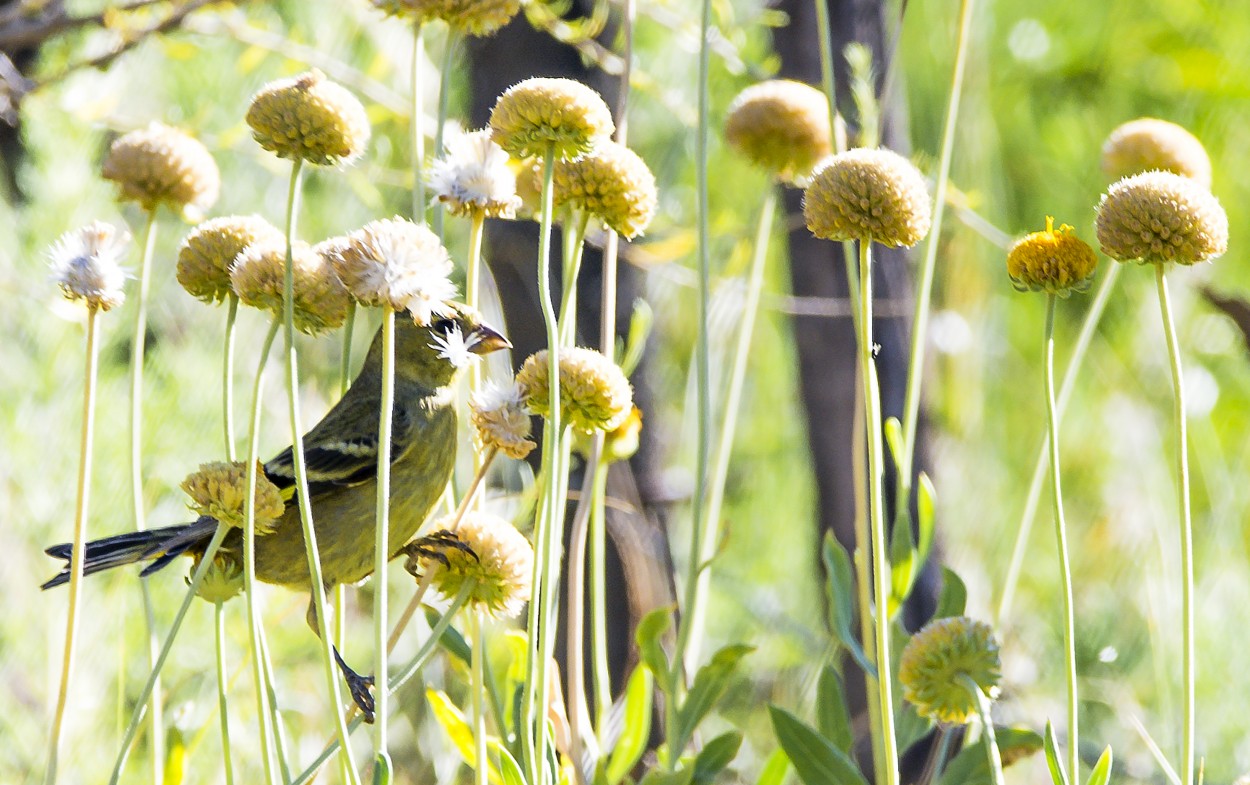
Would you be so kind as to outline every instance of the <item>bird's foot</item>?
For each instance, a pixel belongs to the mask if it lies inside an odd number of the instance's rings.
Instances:
[[[403,550],[409,557],[406,569],[415,576],[421,559],[432,559],[440,562],[447,567],[451,567],[445,551],[454,549],[467,554],[475,560],[479,560],[478,556],[469,545],[460,539],[454,532],[444,529],[414,540],[405,546]]]
[[[361,711],[365,722],[370,724],[374,722],[375,701],[371,689],[375,683],[374,676],[363,676],[357,673],[346,664],[336,647],[332,647],[335,659],[342,673],[354,703]]]

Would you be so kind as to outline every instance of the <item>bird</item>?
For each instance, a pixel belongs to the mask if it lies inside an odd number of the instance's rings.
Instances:
[[[475,309],[456,302],[426,327],[404,317],[396,318],[394,372],[395,379],[391,453],[391,487],[388,540],[393,546],[392,558],[413,548],[436,559],[441,548],[464,547],[451,533],[441,532],[410,542],[445,490],[455,465],[457,422],[453,384],[469,353],[482,355],[512,346],[502,334],[485,323]],[[340,400],[304,436],[304,452],[311,507],[325,587],[357,583],[372,573],[374,566],[378,433],[382,380],[382,330],[373,339],[358,376]],[[312,593],[295,483],[293,450],[290,446],[263,465],[263,473],[282,492],[286,509],[268,533],[254,537],[256,579],[264,582]],[[190,523],[119,534],[89,542],[85,549],[84,576],[130,563],[151,562],[139,575],[148,576],[183,555],[201,558],[219,523],[207,514]],[[373,718],[372,677],[355,674],[335,648],[334,654],[355,701],[369,721]],[[47,554],[66,561],[60,572],[41,586],[45,590],[68,582],[73,544],[63,543],[45,549]],[[233,528],[222,542],[219,553],[242,563],[242,530]],[[314,632],[318,632],[315,597],[310,599],[307,619]]]

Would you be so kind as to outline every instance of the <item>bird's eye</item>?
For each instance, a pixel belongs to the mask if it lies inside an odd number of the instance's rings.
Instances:
[[[431,327],[437,333],[444,335],[448,334],[455,326],[454,320],[450,319],[439,319],[434,321]]]

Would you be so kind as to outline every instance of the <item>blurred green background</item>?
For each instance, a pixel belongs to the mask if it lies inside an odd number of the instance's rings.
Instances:
[[[192,17],[189,31],[139,45],[106,72],[80,71],[22,106],[28,156],[17,175],[27,200],[0,202],[0,511],[0,586],[0,782],[35,782],[41,778],[50,708],[59,674],[66,595],[37,589],[56,568],[41,549],[71,535],[82,387],[82,318],[48,282],[44,249],[63,232],[96,218],[140,229],[138,212],[117,206],[97,170],[111,136],[159,119],[197,134],[217,157],[225,185],[213,215],[250,211],[281,220],[287,169],[253,143],[242,119],[250,93],[266,81],[316,65],[364,97],[376,130],[369,152],[352,168],[308,176],[300,234],[312,242],[407,209],[407,30],[359,1],[289,0],[219,8]],[[1214,164],[1214,189],[1229,213],[1232,235],[1226,258],[1171,275],[1190,392],[1198,617],[1198,734],[1208,782],[1228,782],[1250,769],[1249,677],[1237,658],[1250,646],[1247,540],[1250,535],[1250,354],[1234,323],[1196,294],[1199,283],[1233,294],[1250,286],[1241,262],[1250,166],[1250,11],[1241,0],[997,0],[978,3],[951,183],[969,207],[1006,237],[1040,229],[1049,213],[1092,242],[1094,209],[1106,183],[1098,162],[1101,142],[1115,125],[1143,114],[1179,122],[1204,141]],[[1126,269],[1093,345],[1064,426],[1064,477],[1075,569],[1084,738],[1091,747],[1115,746],[1118,778],[1162,783],[1136,722],[1174,759],[1180,752],[1179,580],[1170,380],[1150,270]],[[968,582],[970,614],[992,619],[1045,419],[1040,360],[1044,297],[1016,294],[1005,277],[1003,247],[950,213],[941,242],[927,389],[943,557]],[[820,604],[811,484],[785,304],[784,239],[778,231],[729,486],[726,548],[714,574],[709,634],[718,642],[754,642],[750,681],[733,692],[723,721],[747,728],[749,736],[736,768],[747,783],[774,746],[760,705],[765,699],[810,712],[811,684],[829,647]],[[661,182],[660,217],[629,258],[646,266],[658,327],[652,350],[664,410],[647,412],[647,426],[675,433],[669,462],[677,474],[689,471],[689,361],[693,331],[693,144],[697,3],[641,1],[630,139]],[[150,524],[163,526],[186,516],[177,483],[201,462],[220,458],[219,365],[224,312],[194,302],[173,280],[176,244],[189,227],[167,214],[160,221],[151,302],[145,443]],[[147,672],[140,595],[134,574],[121,570],[86,583],[80,664],[66,733],[65,782],[105,779],[132,699]],[[1001,627],[1006,681],[999,716],[1038,729],[1064,711],[1058,576],[1048,512],[1038,518],[1014,611]],[[931,172],[949,91],[958,3],[909,2],[900,35],[898,88],[906,95],[914,157]],[[105,317],[91,533],[128,530],[127,365],[132,303]],[[311,758],[330,729],[302,597],[270,588],[261,595],[297,759]],[[219,782],[209,605],[197,602],[164,679],[170,720],[192,748],[185,782]],[[764,180],[713,136],[712,220],[720,318],[733,319],[730,278],[744,274]],[[718,124],[735,92],[777,69],[768,28],[786,20],[753,0],[715,3],[722,41],[713,64],[713,116]],[[414,783],[463,776],[456,755],[436,725],[395,722],[396,763]],[[256,750],[242,606],[231,607],[235,761],[245,782]],[[335,397],[339,341],[304,341],[305,419],[313,422]],[[113,40],[97,30],[47,46],[38,73],[48,74]],[[242,407],[265,320],[248,311],[241,318],[238,396]],[[271,454],[288,443],[278,373],[272,374],[262,453]],[[159,620],[167,625],[184,587],[182,566],[150,580]],[[1089,299],[1077,295],[1061,305],[1059,366]],[[355,618],[348,659],[367,657],[367,597]],[[1008,782],[1045,782],[1044,765],[1037,759],[1008,771]],[[403,714],[419,717],[422,695],[417,687],[400,695]],[[452,256],[463,260],[465,226],[451,221]],[[680,564],[688,534],[679,517],[672,536]],[[430,683],[447,682],[440,662],[425,672]],[[146,765],[137,753],[128,774],[136,781]]]

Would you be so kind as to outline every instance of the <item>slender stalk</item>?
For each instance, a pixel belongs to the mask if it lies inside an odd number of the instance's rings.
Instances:
[[[486,727],[483,697],[485,692],[484,663],[485,653],[483,616],[480,610],[470,613],[471,625],[471,632],[473,639],[471,661],[471,682],[474,748],[475,752],[474,781],[475,785],[487,785],[489,770],[487,751]]]
[[[985,740],[987,761],[991,774],[993,785],[1004,785],[1003,768],[990,709],[990,702],[984,693],[972,678],[965,674],[960,674],[955,678],[976,700]],[[1074,781],[1073,785],[1080,785]]]
[[[266,744],[272,744],[277,761],[280,781],[284,783],[290,782],[285,726],[283,722],[274,684],[272,661],[263,625],[258,625],[259,641],[267,699],[270,715],[270,726],[272,730],[272,740],[266,740]],[[341,756],[345,766],[354,768],[354,761],[350,751],[347,755]],[[344,774],[343,781],[348,781],[350,777]]]
[[[1174,318],[1163,263],[1156,263],[1156,279],[1160,309],[1166,336],[1174,390],[1174,413],[1177,437],[1177,464],[1182,574],[1182,634],[1184,695],[1182,777],[1185,785],[1192,785],[1194,777],[1195,751],[1195,656],[1194,633],[1192,531],[1190,504],[1190,484],[1188,462],[1188,444],[1183,373]]]
[[[357,307],[355,301],[351,300],[348,306],[347,316],[344,325],[343,342],[340,360],[339,375],[339,384],[340,396],[346,393],[351,384],[351,367],[354,324],[357,313]]]
[[[150,288],[150,272],[156,236],[156,208],[146,213],[143,248],[137,275],[138,282],[130,373],[130,451],[132,503],[136,530],[146,530],[142,467],[142,417],[148,292]],[[164,754],[163,706],[159,681],[155,685],[150,712],[151,728],[152,776],[154,785],[160,785],[163,776]],[[146,629],[148,637],[148,656],[150,669],[154,669],[159,644],[151,595],[146,577],[141,582]]]
[[[460,33],[453,27],[448,27],[440,73],[437,124],[435,130],[434,148],[436,157],[444,153],[444,129],[449,113],[450,83],[455,49],[460,39]],[[433,231],[442,241],[444,233],[444,220],[445,210],[442,202],[438,201],[434,204],[433,219]]]
[[[561,426],[552,477],[556,480],[553,497],[559,503],[551,512],[550,525],[547,529],[544,547],[550,570],[544,583],[544,594],[542,599],[544,624],[540,638],[542,666],[538,692],[542,705],[541,723],[540,750],[545,750],[550,729],[546,717],[552,690],[551,678],[559,616],[558,595],[561,573],[559,568],[562,563],[563,529],[565,518],[565,507],[569,489],[569,468],[571,460],[572,430]],[[553,689],[559,690],[558,681]]]
[[[565,233],[567,245],[563,269],[563,289],[559,314],[559,324],[560,340],[564,346],[574,346],[576,342],[577,322],[577,279],[580,272],[584,249],[584,240],[590,217],[589,213],[577,211],[570,227],[566,226]]]
[[[592,676],[595,705],[595,734],[602,740],[612,702],[607,636],[606,563],[606,494],[609,466],[605,465],[595,471],[589,531],[590,543],[590,594],[592,630]]]
[[[233,292],[228,295],[226,327],[225,331],[223,369],[223,425],[227,460],[232,462],[236,460],[236,442],[234,428],[234,398],[233,393],[235,338],[235,328],[239,301],[237,296]]]
[[[253,678],[256,688],[257,707],[265,782],[274,783],[272,764],[273,752],[270,706],[267,689],[271,683],[263,667],[265,660],[261,641],[262,623],[257,606],[255,564],[256,509],[255,498],[259,457],[259,433],[262,408],[261,397],[263,393],[267,361],[281,324],[280,318],[274,317],[263,343],[253,383],[252,396],[252,408],[249,424],[246,483],[245,514],[243,537],[244,584]]]
[[[219,601],[214,604],[214,618],[217,690],[220,728],[221,726],[223,763],[225,771],[225,785],[233,785],[234,780],[233,773],[229,727],[227,670],[225,663],[225,616],[223,603]]]
[[[834,149],[840,153],[843,149],[838,143],[838,135],[836,130],[838,126],[835,73],[833,60],[831,24],[827,0],[814,0],[816,14],[820,61],[822,88],[827,100],[831,132],[833,136]]]
[[[424,173],[425,147],[424,124],[424,97],[422,89],[424,74],[423,18],[418,14],[413,23],[413,49],[411,65],[411,98],[412,166],[413,180],[412,203],[412,220],[419,224],[425,224],[426,204]]]
[[[955,60],[951,81],[951,90],[944,126],[935,185],[933,217],[917,286],[902,424],[903,432],[896,500],[896,521],[906,521],[913,483],[913,460],[918,419],[934,272],[946,204],[946,197],[969,42],[971,35],[971,19],[976,0],[961,0]]]
[[[1044,339],[1045,345],[1045,384],[1048,418],[1048,431],[1053,515],[1064,596],[1064,628],[1065,658],[1068,698],[1068,762],[1070,783],[1079,783],[1079,738],[1078,727],[1079,709],[1077,682],[1073,588],[1062,499],[1059,444],[1059,423],[1054,390],[1054,343],[1053,332],[1056,298],[1053,293],[1047,299]]]
[[[292,433],[292,454],[299,513],[305,542],[312,597],[317,616],[317,630],[323,662],[323,670],[331,698],[338,733],[343,746],[347,747],[348,731],[339,708],[343,703],[339,678],[333,661],[324,582],[312,513],[305,460],[298,391],[298,365],[294,339],[294,278],[292,248],[298,210],[300,175],[303,161],[296,159],[293,163],[289,186],[286,225],[286,257],[284,281],[284,305],[283,312],[289,416]],[[357,773],[353,766],[351,785],[359,785]]]
[[[90,305],[87,310],[85,375],[79,469],[77,483],[77,496],[72,551],[70,565],[68,613],[61,679],[51,728],[47,768],[44,782],[48,785],[56,782],[60,743],[75,658],[78,624],[78,611],[85,560],[86,535],[92,467],[99,349],[98,340],[98,308]]]
[[[381,396],[378,432],[377,491],[375,539],[374,578],[375,585],[374,602],[375,678],[380,682],[386,678],[388,662],[386,640],[388,622],[387,581],[390,546],[388,542],[391,452],[395,373],[394,364],[395,332],[395,311],[387,306],[383,313],[382,334],[383,338]],[[376,717],[374,725],[374,752],[376,758],[387,758],[389,697],[384,689],[376,696]]]
[[[471,215],[468,258],[466,268],[466,284],[465,289],[466,303],[473,308],[479,308],[480,288],[481,255],[484,225],[486,216],[484,210],[474,210]],[[469,399],[481,390],[483,383],[483,370],[480,363],[471,363],[469,369]],[[473,465],[475,474],[482,468],[484,456],[475,449],[472,453]]]
[[[585,687],[585,619],[587,548],[596,477],[602,475],[602,443],[597,439],[593,444],[583,475],[580,499],[571,523],[570,546],[567,556],[568,580],[566,587],[566,659],[569,677],[567,695],[571,744],[571,756],[574,761],[583,760],[584,736],[593,735]]]
[[[1002,626],[1009,617],[1020,575],[1034,519],[1040,500],[1047,469],[1048,441],[1044,436],[1040,443],[1033,473],[997,610],[995,626]],[[1080,367],[1091,343],[1123,265],[1114,264],[1107,271],[1085,317],[1065,370],[1057,401],[1057,415],[1061,420],[1073,392]]]
[[[230,527],[225,524],[219,524],[204,553],[196,567],[182,603],[165,638],[148,679],[137,701],[129,723],[123,737],[117,758],[108,785],[117,785],[139,726],[145,712],[147,701],[152,697],[154,689],[180,627],[210,565],[215,557],[224,538]]]
[[[899,785],[897,744],[893,709],[890,643],[889,581],[883,495],[884,458],[879,391],[875,363],[872,353],[872,307],[871,238],[862,238],[859,244],[860,313],[859,348],[860,370],[864,389],[865,421],[868,449],[868,484],[869,518],[871,529],[872,569],[874,584],[877,682],[880,705],[885,779],[886,785]]]
[[[351,386],[351,355],[354,326],[357,309],[355,301],[350,300],[344,328],[342,350],[340,359],[339,378],[340,396],[344,395]],[[333,597],[334,611],[334,644],[340,652],[344,650],[346,641],[347,586],[339,583],[334,589]],[[350,778],[349,769],[352,765],[346,756],[339,756],[340,780],[347,782]],[[388,653],[392,649],[388,646]],[[285,779],[289,781],[289,775]]]

